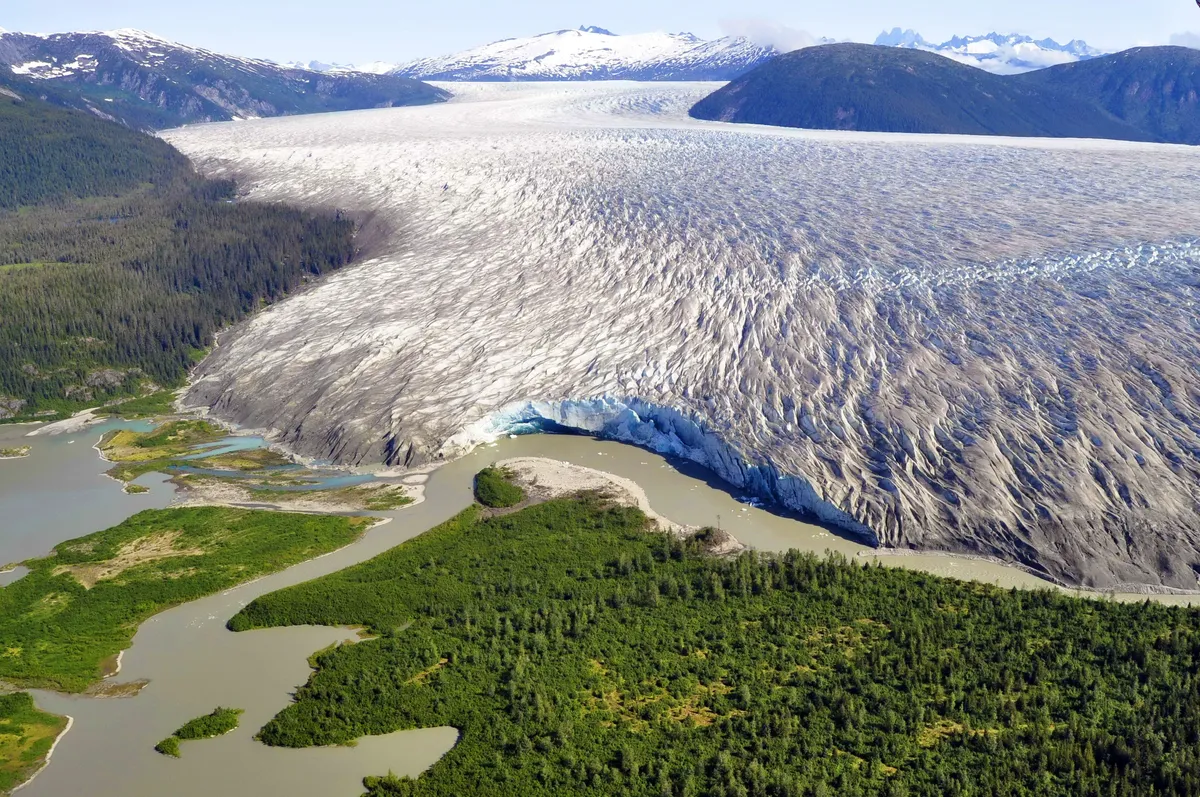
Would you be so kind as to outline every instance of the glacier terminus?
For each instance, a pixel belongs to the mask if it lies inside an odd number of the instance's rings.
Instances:
[[[448,104],[191,126],[164,135],[211,174],[236,177],[248,197],[347,210],[362,219],[369,258],[233,328],[201,367],[184,400],[230,422],[258,430],[301,455],[355,465],[419,466],[509,432],[541,428],[586,430],[698,460],[736,487],[818,517],[880,545],[1000,557],[1062,582],[1107,589],[1196,588],[1200,566],[1200,205],[1200,165],[1188,147],[1114,142],[821,132],[699,122],[686,109],[716,85],[614,82],[453,84]]]

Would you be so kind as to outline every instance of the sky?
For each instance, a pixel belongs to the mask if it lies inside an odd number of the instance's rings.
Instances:
[[[273,59],[357,63],[379,60],[400,62],[419,57],[445,54],[501,39],[593,24],[620,33],[689,31],[713,39],[728,31],[763,31],[785,37],[804,33],[841,40],[872,41],[880,31],[897,26],[914,29],[932,41],[993,31],[1021,33],[1064,41],[1077,38],[1111,51],[1142,44],[1200,43],[1200,8],[1195,0],[1012,0],[1003,3],[954,0],[852,0],[834,3],[805,0],[448,0],[413,2],[406,0],[357,0],[335,3],[324,0],[104,0],[3,0],[0,4],[0,29],[43,33],[128,27],[143,29],[177,41],[225,53]]]

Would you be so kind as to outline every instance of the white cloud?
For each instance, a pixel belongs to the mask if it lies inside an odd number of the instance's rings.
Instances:
[[[726,35],[745,38],[761,46],[770,47],[786,52],[815,45],[821,42],[810,33],[774,21],[758,18],[738,18],[722,20],[719,25]]]
[[[1200,33],[1190,32],[1174,34],[1170,37],[1170,44],[1173,45],[1200,49]]]

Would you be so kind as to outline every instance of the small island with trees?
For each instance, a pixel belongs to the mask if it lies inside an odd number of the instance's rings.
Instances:
[[[211,713],[191,720],[176,730],[174,734],[155,745],[155,750],[163,755],[180,758],[180,743],[184,741],[214,738],[230,732],[237,728],[242,709],[218,707]]]

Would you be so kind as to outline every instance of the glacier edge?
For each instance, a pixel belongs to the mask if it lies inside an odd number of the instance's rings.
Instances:
[[[602,397],[588,400],[530,400],[511,403],[469,425],[445,441],[437,455],[449,459],[466,454],[475,447],[506,435],[542,431],[549,426],[634,445],[690,461],[708,469],[726,483],[755,497],[813,517],[875,547],[881,544],[878,536],[871,528],[822,498],[806,476],[781,473],[776,465],[767,459],[757,463],[748,462],[733,443],[728,442],[701,422],[672,407],[657,405],[635,398]]]

